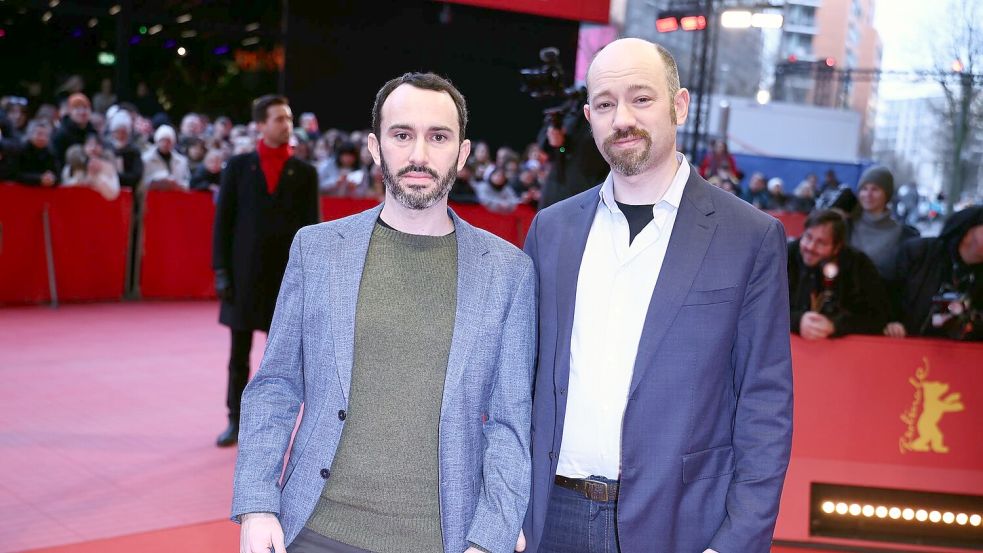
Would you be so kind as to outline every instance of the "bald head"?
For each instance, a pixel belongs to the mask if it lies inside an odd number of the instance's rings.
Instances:
[[[640,38],[624,38],[613,41],[597,52],[588,68],[586,76],[586,83],[589,98],[593,95],[592,78],[595,73],[627,71],[634,67],[649,65],[663,73],[669,100],[675,97],[680,88],[678,69],[675,61],[671,53],[661,45]],[[677,117],[675,107],[670,100],[672,124],[677,124]]]

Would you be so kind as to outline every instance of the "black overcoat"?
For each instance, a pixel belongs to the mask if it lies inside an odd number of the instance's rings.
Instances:
[[[291,156],[284,165],[277,189],[270,195],[257,153],[253,152],[231,158],[222,173],[214,226],[213,247],[213,268],[226,270],[232,283],[233,299],[221,301],[220,322],[236,330],[269,330],[281,281],[286,267],[290,246],[295,233],[302,227],[320,222],[317,171],[310,165]]]

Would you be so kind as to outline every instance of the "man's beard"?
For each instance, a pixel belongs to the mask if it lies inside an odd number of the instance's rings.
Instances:
[[[651,155],[652,140],[650,134],[643,129],[632,128],[621,131],[617,131],[605,139],[602,148],[612,169],[616,172],[628,176],[634,176],[642,172],[646,167]],[[616,150],[613,142],[631,138],[641,138],[644,143],[640,150],[634,149]]]
[[[453,164],[448,172],[441,178],[433,168],[422,166],[409,165],[399,170],[398,174],[394,175],[387,163],[381,151],[380,152],[381,167],[383,174],[383,178],[386,189],[398,202],[408,209],[419,210],[428,209],[447,196],[457,177],[457,167]],[[398,178],[410,172],[419,172],[429,174],[436,182],[436,186],[429,192],[420,192],[399,185]]]

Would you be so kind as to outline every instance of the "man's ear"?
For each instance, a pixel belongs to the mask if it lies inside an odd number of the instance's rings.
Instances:
[[[469,139],[465,139],[461,144],[459,149],[459,153],[457,165],[457,170],[460,171],[465,165],[467,161],[470,156],[471,150],[471,143]]]
[[[381,157],[380,144],[378,139],[374,133],[369,133],[367,140],[367,147],[376,165],[381,165]]]

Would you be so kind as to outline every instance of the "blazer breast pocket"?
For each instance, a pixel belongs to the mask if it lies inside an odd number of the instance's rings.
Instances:
[[[735,467],[735,459],[733,447],[729,445],[688,454],[682,457],[682,476],[684,484],[703,479],[709,479],[734,473]]]
[[[731,302],[736,299],[738,286],[709,290],[691,290],[687,295],[682,305],[684,306],[693,305],[706,305]]]

